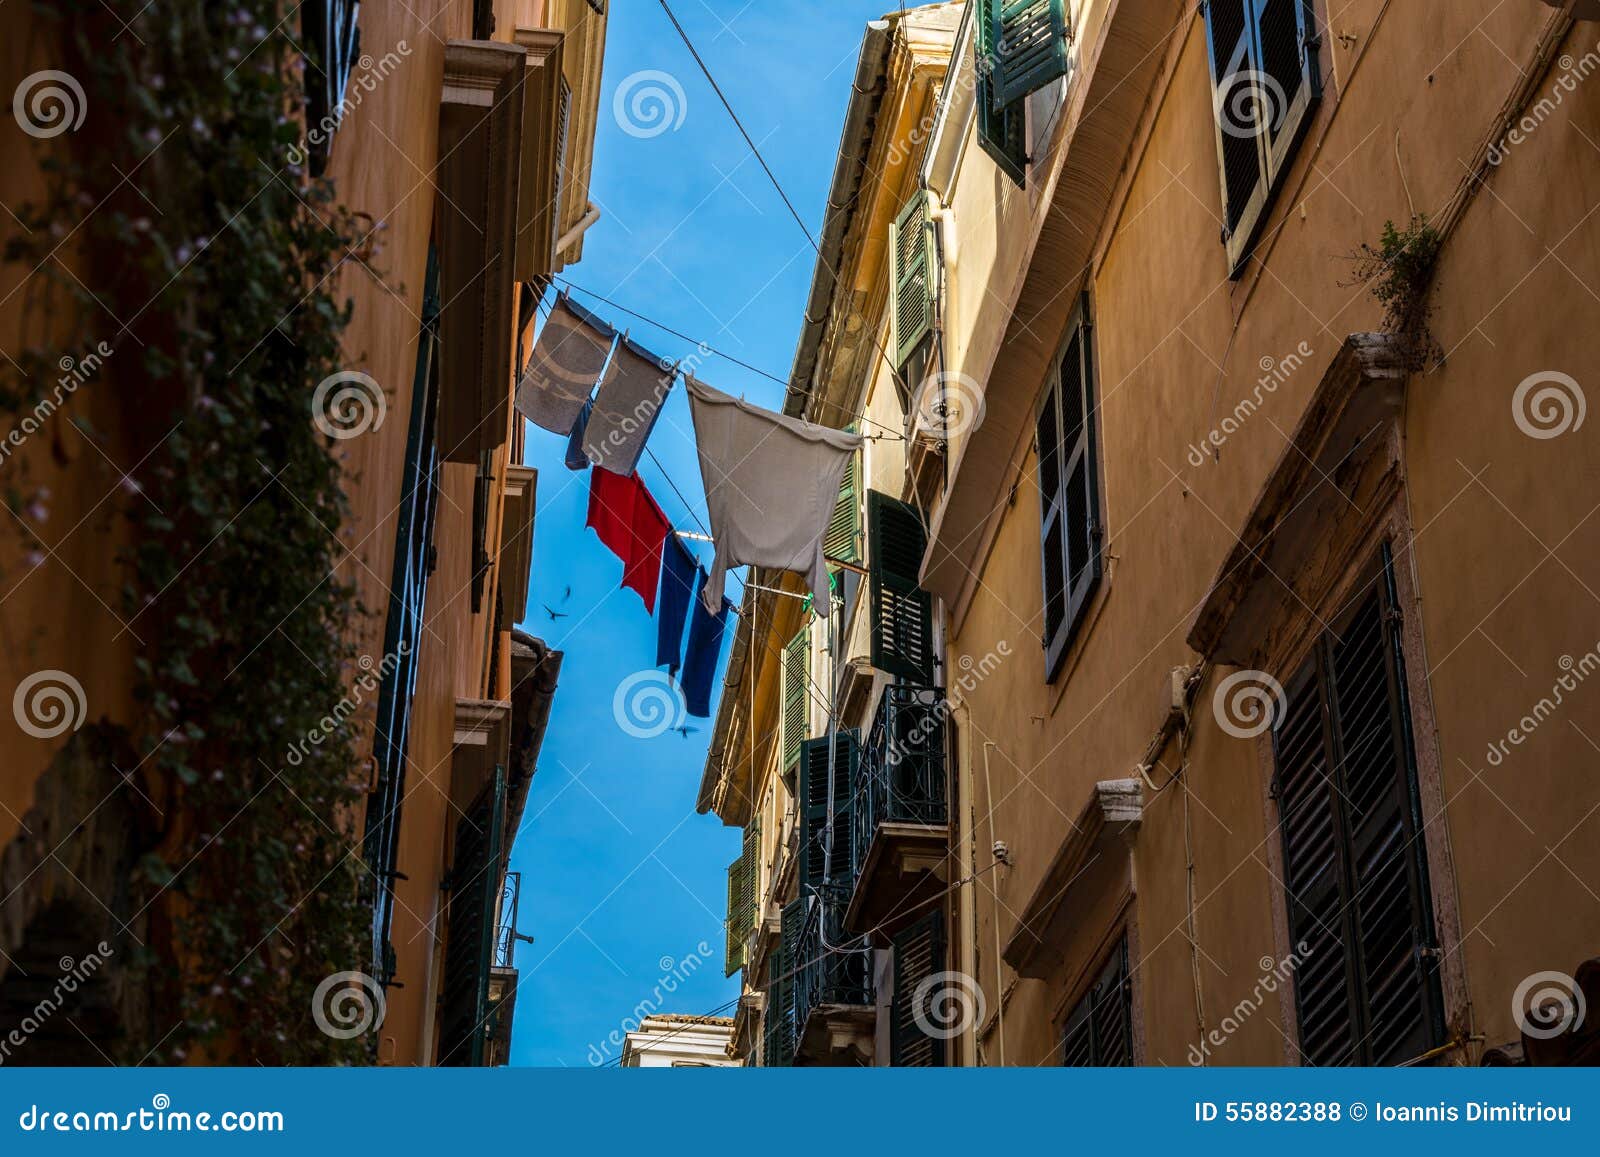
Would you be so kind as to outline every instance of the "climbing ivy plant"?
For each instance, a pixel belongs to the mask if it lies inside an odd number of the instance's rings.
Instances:
[[[312,421],[313,390],[342,366],[341,342],[352,308],[341,287],[371,252],[370,231],[335,199],[333,187],[298,168],[305,66],[290,36],[299,27],[287,0],[149,5],[142,0],[58,0],[34,6],[41,24],[54,20],[53,50],[84,90],[89,112],[81,132],[38,143],[45,192],[16,211],[24,226],[3,254],[29,271],[29,305],[55,314],[25,329],[68,336],[114,327],[115,362],[92,388],[117,389],[128,421],[147,424],[155,448],[117,499],[131,525],[122,562],[124,613],[136,638],[136,718],[127,720],[143,760],[135,775],[160,817],[159,833],[139,863],[161,944],[148,975],[154,1008],[180,1010],[181,1024],[152,1023],[157,1039],[125,1046],[152,1059],[312,1064],[370,1060],[374,1033],[344,1041],[320,1029],[312,1012],[317,985],[332,974],[362,969],[369,914],[348,819],[367,782],[351,729],[336,712],[356,671],[353,632],[361,613],[352,582],[339,569],[347,512],[339,446]],[[62,340],[39,339],[3,369],[0,410],[12,420],[33,410],[62,359],[80,352]],[[41,500],[11,477],[12,508]]]

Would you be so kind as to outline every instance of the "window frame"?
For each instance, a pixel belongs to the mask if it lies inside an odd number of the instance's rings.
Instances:
[[[1124,928],[1118,933],[1110,950],[1099,959],[1090,979],[1062,1016],[1057,1036],[1061,1067],[1132,1067],[1136,1061],[1134,1014],[1134,974],[1128,929]],[[1123,994],[1121,1022],[1120,1026],[1126,1063],[1112,1066],[1102,1064],[1104,1053],[1097,1031],[1098,1021],[1095,1015],[1108,983]],[[1067,1040],[1081,1023],[1089,1030],[1089,1065],[1068,1065]]]
[[[1104,577],[1104,539],[1099,418],[1096,390],[1094,327],[1088,292],[1083,293],[1052,359],[1033,417],[1036,458],[1036,486],[1040,502],[1041,638],[1045,656],[1045,681],[1052,684],[1059,675]],[[1069,508],[1074,463],[1083,460],[1088,552],[1087,569],[1076,583],[1072,578]],[[1066,437],[1062,366],[1075,340],[1079,341],[1079,405],[1082,415],[1081,456],[1076,442],[1068,447]],[[1050,534],[1060,524],[1061,618],[1052,631]],[[1044,484],[1047,455],[1042,429],[1047,411],[1054,414],[1055,493],[1047,495]]]

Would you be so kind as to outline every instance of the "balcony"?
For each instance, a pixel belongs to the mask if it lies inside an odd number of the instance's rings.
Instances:
[[[823,887],[786,908],[784,934],[794,990],[795,1065],[846,1065],[870,1063],[873,1055],[874,1017],[871,956],[867,943],[843,930],[843,915],[848,895],[845,888]]]
[[[947,885],[948,813],[946,718],[948,711],[943,693],[936,688],[896,685],[885,689],[864,751],[852,804],[855,884],[844,919],[844,928],[885,947],[896,929],[914,919]]]

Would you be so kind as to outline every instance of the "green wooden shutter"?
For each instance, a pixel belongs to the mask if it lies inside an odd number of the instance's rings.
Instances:
[[[782,910],[780,944],[769,964],[763,1027],[764,1062],[767,1067],[792,1067],[797,1044],[797,1028],[795,1023],[796,973],[799,964],[799,941],[806,913],[806,899],[802,897],[786,905]]]
[[[1428,872],[1422,839],[1398,628],[1385,549],[1384,570],[1346,616],[1317,642],[1309,659],[1286,688],[1288,703],[1274,736],[1275,790],[1280,811],[1291,940],[1309,945],[1294,976],[1301,1050],[1310,1063],[1382,1065],[1403,1062],[1441,1043],[1445,1033]]]
[[[1320,79],[1311,34],[1312,20],[1305,0],[1206,0],[1205,14],[1224,219],[1223,239],[1233,275],[1241,272],[1296,146],[1310,124],[1312,111],[1320,99]]]
[[[1026,126],[1026,107],[1024,99],[997,106],[994,97],[994,74],[993,21],[985,14],[978,18],[976,65],[978,136],[981,147],[1012,180],[1020,185],[1025,184],[1026,167],[1029,159]]]
[[[824,541],[824,553],[827,560],[859,564],[861,560],[861,537],[860,488],[861,460],[859,451],[852,455],[844,476]]]
[[[853,789],[860,779],[860,734],[854,730],[839,730],[834,740],[833,801],[831,844],[824,843],[829,820],[829,740],[825,737],[805,741],[799,766],[798,787],[801,849],[799,871],[802,888],[820,886],[826,881],[837,885],[850,886],[853,868],[852,842],[853,832],[851,801]]]
[[[1127,1067],[1133,1064],[1132,1023],[1132,995],[1127,943],[1125,936],[1113,950],[1090,989],[1070,1012],[1065,1023],[1062,1042],[1062,1064],[1067,1067]]]
[[[926,544],[926,533],[916,508],[876,491],[868,490],[867,501],[870,590],[872,623],[871,660],[874,667],[918,686],[934,684],[933,632],[930,595],[918,586],[918,576]]]
[[[485,1061],[489,1014],[489,987],[495,928],[505,869],[504,856],[507,781],[504,766],[497,766],[492,778],[457,824],[449,882],[450,892],[440,1010],[439,1066],[483,1066]]]
[[[725,975],[730,976],[746,965],[748,942],[757,922],[758,894],[760,883],[760,823],[758,815],[744,831],[741,856],[728,868],[727,937],[725,960]]]
[[[943,913],[935,909],[893,937],[893,990],[890,1013],[890,1064],[895,1067],[941,1067],[947,1064],[947,1041],[925,1031],[924,1026],[938,1025],[931,1006],[943,996],[937,984],[919,992],[925,981],[945,970],[946,949]]]
[[[780,729],[784,755],[784,771],[788,771],[796,765],[800,755],[800,746],[808,731],[808,718],[810,667],[810,629],[808,624],[793,637],[784,649],[781,672],[781,706]]]
[[[1100,523],[1097,418],[1093,380],[1092,330],[1085,298],[1075,318],[1038,414],[1036,428],[1041,508],[1041,546],[1046,680],[1055,678],[1103,575],[1103,531]]]
[[[928,202],[927,194],[919,189],[905,205],[892,225],[890,234],[891,286],[891,306],[896,368],[903,366],[922,339],[931,332],[933,311],[932,288],[933,273],[930,249]]]
[[[996,109],[1010,105],[1065,75],[1069,67],[1066,0],[981,0],[988,29],[993,81],[991,100]]]

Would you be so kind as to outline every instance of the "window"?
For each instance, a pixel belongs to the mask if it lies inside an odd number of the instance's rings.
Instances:
[[[1124,935],[1101,968],[1091,987],[1070,1011],[1065,1021],[1062,1039],[1062,1065],[1069,1067],[1124,1067],[1133,1065],[1132,1028],[1132,994],[1127,939]]]
[[[492,778],[457,823],[453,847],[453,860],[447,880],[449,895],[443,977],[439,1001],[440,1033],[438,1065],[481,1067],[485,1064],[490,1014],[490,975],[497,913],[504,880],[507,779],[504,766],[496,766]]]
[[[979,21],[976,66],[978,90],[980,145],[1015,182],[1023,184],[1028,156],[1026,97],[1065,76],[1069,70],[1067,0],[979,0],[977,17]]]
[[[1041,546],[1043,593],[1043,636],[1047,682],[1056,677],[1102,575],[1102,531],[1099,509],[1097,418],[1093,380],[1092,330],[1086,294],[1068,329],[1068,337],[1046,387],[1036,419],[1036,442],[1041,513]]]
[[[1205,9],[1224,221],[1223,238],[1232,275],[1240,274],[1295,150],[1321,94],[1308,0],[1206,0]]]
[[[785,647],[782,658],[780,731],[784,756],[783,766],[786,773],[798,764],[802,741],[806,738],[809,724],[810,634],[809,624],[801,628]]]
[[[1300,1047],[1311,1064],[1394,1064],[1416,1057],[1443,1040],[1443,1014],[1427,868],[1418,819],[1420,811],[1388,547],[1384,547],[1377,576],[1361,588],[1348,611],[1315,643],[1307,660],[1286,687],[1286,705],[1274,734],[1275,775],[1272,789],[1280,813],[1290,938],[1299,957],[1295,985]]]
[[[994,99],[992,25],[989,19],[980,16],[977,53],[975,59],[975,75],[979,144],[1000,169],[1018,185],[1024,185],[1029,155],[1026,127],[1026,103],[1019,100],[1003,106],[997,106]]]
[[[725,976],[731,976],[745,966],[748,940],[755,927],[760,883],[760,818],[758,814],[744,831],[741,856],[728,867]]]
[[[331,151],[332,136],[342,118],[349,75],[360,52],[357,0],[310,0],[301,7],[302,34],[305,42],[306,126],[307,153],[311,174],[318,177],[325,172]]]
[[[380,688],[374,739],[376,781],[368,799],[364,827],[364,857],[374,879],[373,960],[376,975],[386,984],[393,976],[393,949],[390,941],[402,803],[404,799],[409,732],[428,581],[435,562],[433,538],[440,483],[440,464],[434,431],[438,400],[438,269],[430,251],[427,270],[407,442],[397,514],[395,547],[383,652],[393,660],[385,665]]]
[[[938,974],[945,971],[946,946],[943,913],[936,909],[893,936],[893,990],[890,1013],[891,1065],[895,1067],[941,1067],[947,1064],[947,1039],[934,1031],[942,1022],[943,1014],[936,1006],[951,994],[932,981]]]
[[[830,743],[826,737],[805,741],[799,767],[798,794],[800,810],[800,837],[799,878],[802,890],[828,883],[850,887],[853,873],[851,794],[860,777],[861,743],[857,730],[839,730],[832,745],[832,767],[830,776]]]
[[[917,508],[876,491],[868,490],[867,504],[871,631],[870,661],[875,668],[915,685],[932,686],[935,678],[931,595],[919,587],[919,574],[926,547],[926,532]]]
[[[933,276],[928,195],[918,188],[892,224],[889,241],[892,280],[890,305],[896,368],[902,367],[933,329]]]
[[[858,449],[850,458],[823,543],[825,558],[831,562],[842,562],[860,565],[862,557],[861,543],[862,531],[861,508],[861,455]]]

